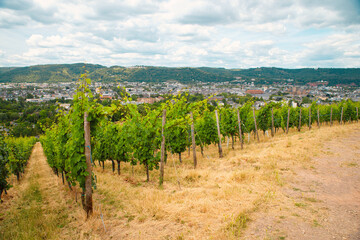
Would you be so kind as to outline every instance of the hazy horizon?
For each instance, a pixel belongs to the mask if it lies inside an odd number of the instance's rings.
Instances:
[[[360,69],[360,67],[308,67],[288,68],[273,66],[263,66],[243,68],[232,68],[222,67],[196,66],[171,66],[151,65],[133,65],[129,66],[117,65],[105,65],[97,63],[90,63],[75,62],[71,63],[62,63],[36,64],[32,65],[16,66],[0,66],[0,68],[13,68],[30,67],[37,66],[58,65],[64,65],[83,64],[100,65],[104,67],[110,68],[113,67],[124,67],[128,68],[137,67],[149,67],[170,68],[215,68],[231,70],[244,69],[268,68],[287,69],[293,70],[298,69],[306,69],[304,68],[313,69]]]

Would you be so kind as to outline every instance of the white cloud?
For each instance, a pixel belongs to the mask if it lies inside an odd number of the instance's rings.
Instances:
[[[5,9],[0,9],[0,29],[3,28],[12,28],[23,25],[26,25],[29,20],[29,18],[17,15],[13,10]]]
[[[256,0],[252,1],[230,0],[126,0],[122,1],[108,0],[101,1],[93,0],[2,0],[0,4],[0,42],[6,58],[0,60],[1,66],[47,63],[67,63],[82,61],[94,62],[106,65],[145,65],[243,67],[272,66],[287,67],[310,66],[359,66],[360,4],[355,0],[299,0],[295,1],[281,0]],[[17,38],[13,41],[8,41],[8,35]]]
[[[38,34],[33,34],[35,35],[31,35],[31,37],[25,42],[31,47],[49,48],[60,47],[74,47],[77,45],[75,41],[72,37],[72,35],[68,35],[67,37],[63,37],[59,35],[55,35],[49,36],[44,38],[42,35]]]
[[[232,41],[232,40],[227,38],[223,38],[220,42],[216,43],[212,49],[213,51],[218,53],[222,53],[222,52],[227,54],[232,53],[236,53],[243,49],[242,48],[240,41]]]
[[[342,34],[334,34],[329,36],[325,39],[319,41],[306,43],[303,45],[306,47],[301,53],[301,58],[304,63],[309,65],[316,66],[321,65],[325,63],[329,68],[333,64],[342,67],[356,67],[360,66],[360,59],[359,57],[360,47],[359,34],[348,34],[344,33]]]

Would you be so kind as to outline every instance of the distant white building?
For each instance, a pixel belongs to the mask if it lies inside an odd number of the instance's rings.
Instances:
[[[26,99],[26,102],[35,102],[33,103],[38,102],[36,103],[41,102],[42,102],[41,99],[37,99],[33,98],[34,99]]]
[[[63,108],[67,110],[69,110],[71,105],[69,104],[59,104],[59,107]]]

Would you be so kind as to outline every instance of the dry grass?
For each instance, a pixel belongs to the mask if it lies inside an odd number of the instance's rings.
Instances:
[[[15,185],[9,192],[3,204],[0,205],[0,239],[79,239],[84,233],[84,228],[87,235],[96,238],[97,234],[87,229],[87,225],[91,223],[93,220],[86,222],[84,213],[79,204],[74,201],[72,193],[65,188],[57,177],[52,172],[46,161],[39,143],[37,143],[33,150],[24,176],[20,183],[13,181]]]
[[[268,137],[260,134],[260,143],[255,142],[252,135],[249,144],[245,144],[242,151],[237,141],[234,150],[229,149],[223,144],[224,158],[218,158],[217,147],[211,146],[205,150],[205,158],[197,151],[198,163],[197,169],[193,169],[192,159],[187,153],[183,153],[183,164],[179,163],[177,156],[169,156],[165,169],[165,179],[163,188],[158,186],[159,170],[151,171],[150,182],[145,182],[146,176],[145,169],[141,166],[132,167],[128,164],[122,164],[120,176],[112,172],[111,162],[106,162],[104,171],[99,167],[94,168],[97,176],[97,188],[94,192],[94,215],[87,222],[79,203],[74,202],[74,192],[69,191],[55,176],[46,173],[47,178],[40,181],[40,190],[46,203],[43,208],[50,217],[55,213],[46,209],[60,209],[67,217],[62,228],[54,230],[56,234],[52,235],[54,239],[240,239],[248,224],[256,218],[256,212],[265,211],[271,206],[287,201],[279,189],[286,185],[288,180],[296,175],[296,171],[299,167],[311,169],[313,165],[311,159],[315,156],[327,153],[320,151],[326,141],[336,138],[340,138],[359,128],[359,124],[348,124],[344,126],[323,126],[318,130],[316,126],[310,131],[304,128],[299,134],[296,130],[291,130],[288,135],[278,132],[274,138]],[[305,198],[300,202],[293,202],[287,205],[305,212],[317,198]],[[102,216],[104,220],[104,226],[101,220]],[[19,192],[25,191],[21,188]]]
[[[216,146],[211,146],[205,150],[205,158],[198,152],[198,168],[193,170],[192,159],[185,152],[182,165],[178,161],[177,156],[169,156],[165,171],[165,182],[162,188],[158,187],[158,180],[159,174],[157,170],[151,172],[151,181],[147,183],[144,169],[140,166],[135,166],[133,170],[128,164],[122,164],[122,172],[121,176],[112,173],[110,161],[105,164],[105,172],[100,168],[96,169],[98,181],[98,189],[95,195],[95,205],[102,205],[107,233],[101,237],[108,238],[149,239],[238,239],[246,227],[246,223],[253,219],[254,212],[263,211],[270,205],[286,199],[277,190],[287,184],[287,179],[296,175],[295,169],[299,167],[312,169],[312,157],[324,154],[321,150],[325,142],[334,138],[339,138],[358,128],[359,124],[341,126],[321,126],[320,130],[316,127],[309,131],[305,129],[299,133],[294,129],[287,135],[278,132],[274,139],[260,134],[261,139],[259,144],[251,137],[251,141],[241,151],[238,142],[235,150],[228,149],[224,143],[223,148],[225,157],[219,160]],[[299,207],[306,208],[307,204],[298,203]],[[304,199],[310,203],[309,199]]]

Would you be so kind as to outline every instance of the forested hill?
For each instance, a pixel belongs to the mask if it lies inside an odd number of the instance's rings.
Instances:
[[[75,64],[65,64],[43,65],[38,65],[26,67],[14,67],[0,68],[0,82],[56,82],[65,82],[77,80],[84,71],[84,63],[77,63]],[[100,65],[87,64],[86,68],[89,72],[93,72],[99,69],[106,68]]]
[[[89,76],[92,80],[105,82],[120,81],[155,82],[161,82],[169,80],[176,80],[185,83],[196,81],[213,82],[232,81],[236,77],[240,77],[245,80],[255,79],[257,83],[269,83],[285,81],[291,79],[294,83],[305,84],[309,82],[324,81],[328,81],[329,85],[344,84],[355,84],[360,86],[360,68],[323,68],[315,69],[311,68],[295,69],[269,68],[236,69],[214,68],[210,68],[206,67],[196,68],[185,67],[177,68],[142,66],[128,68],[119,66],[107,67],[99,65],[90,64],[86,64],[84,69],[84,63],[79,63],[75,64],[40,65],[25,67],[8,67],[0,68],[0,82],[57,82],[76,81],[85,68],[89,72]]]

